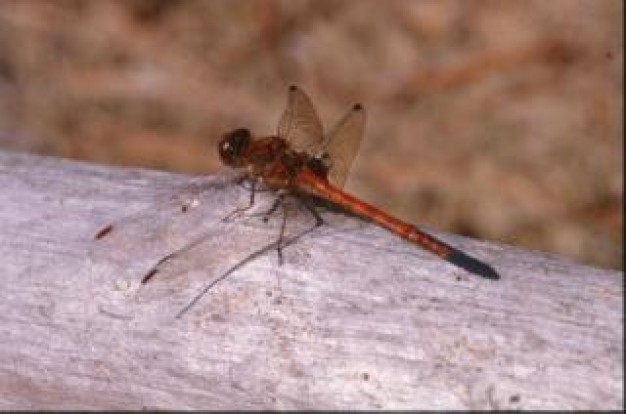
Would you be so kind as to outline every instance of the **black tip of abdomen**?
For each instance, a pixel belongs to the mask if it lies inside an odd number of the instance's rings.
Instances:
[[[458,250],[454,249],[446,258],[447,261],[469,272],[488,279],[496,280],[500,279],[499,274],[490,266]]]

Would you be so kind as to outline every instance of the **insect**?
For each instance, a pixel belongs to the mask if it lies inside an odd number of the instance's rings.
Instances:
[[[245,169],[253,184],[249,206],[240,209],[236,212],[250,208],[254,202],[254,183],[260,182],[271,189],[298,195],[313,195],[342,207],[352,213],[376,224],[438,256],[442,259],[478,276],[490,279],[499,279],[499,275],[493,268],[411,225],[343,191],[343,186],[363,135],[365,123],[365,109],[359,103],[353,106],[328,133],[324,134],[321,122],[308,96],[296,86],[290,86],[287,107],[280,120],[276,135],[264,137],[253,137],[248,129],[241,128],[225,134],[218,145],[220,159],[226,166]],[[316,218],[318,226],[323,222],[314,209],[309,208]]]
[[[235,210],[222,220],[227,221],[253,207],[259,184],[277,192],[278,196],[270,209],[263,214],[265,220],[281,205],[286,194],[293,195],[305,206],[316,219],[315,225],[299,235],[287,239],[283,238],[286,218],[284,214],[279,238],[249,255],[209,284],[178,314],[177,318],[181,316],[217,283],[251,260],[275,248],[282,262],[282,249],[315,228],[323,224],[322,218],[307,200],[312,196],[338,206],[362,218],[373,222],[412,243],[469,272],[488,279],[499,279],[499,275],[491,266],[476,259],[411,225],[343,191],[343,186],[363,135],[366,115],[363,106],[359,104],[353,105],[328,133],[324,134],[321,122],[308,96],[296,86],[290,86],[288,94],[288,104],[279,122],[276,135],[255,138],[248,129],[240,128],[224,134],[218,145],[219,157],[224,165],[243,170],[250,183],[250,197],[248,205]],[[164,256],[143,276],[141,283],[145,284],[160,270],[162,265],[202,242],[206,237],[200,237]],[[109,224],[97,232],[94,238],[98,240],[106,237],[118,226]],[[178,205],[180,214],[187,214],[191,204]]]

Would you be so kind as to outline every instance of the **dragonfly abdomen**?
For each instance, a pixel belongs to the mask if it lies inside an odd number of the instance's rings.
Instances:
[[[452,247],[430,235],[421,231],[416,227],[394,217],[338,189],[326,181],[319,178],[309,171],[303,169],[297,177],[296,182],[300,188],[330,201],[343,207],[361,217],[370,220],[403,238],[435,254],[445,260],[467,271],[489,279],[500,279],[494,269],[478,260]]]
[[[309,172],[304,170],[298,177],[297,181],[304,185],[304,187],[315,194],[343,207],[361,217],[372,221],[405,239],[412,242],[433,253],[445,259],[451,253],[452,248],[440,241],[416,228],[416,227],[394,217],[373,206],[350,195],[336,188],[327,182],[319,179]]]

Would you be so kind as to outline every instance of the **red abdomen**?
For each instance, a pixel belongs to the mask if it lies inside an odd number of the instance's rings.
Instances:
[[[387,229],[403,238],[415,243],[437,255],[445,259],[451,253],[452,248],[431,236],[419,230],[415,227],[386,213],[379,209],[344,192],[331,185],[328,181],[321,179],[305,169],[298,176],[296,181],[299,188],[307,192],[321,197],[341,206],[363,218],[368,219]]]
[[[308,169],[304,168],[300,172],[295,181],[297,188],[305,192],[321,197],[341,206],[361,217],[372,221],[405,239],[433,253],[452,264],[485,278],[496,280],[500,278],[497,272],[490,266],[437,239],[413,226],[390,215],[365,202],[358,199],[344,192],[333,186],[324,178],[319,177]]]

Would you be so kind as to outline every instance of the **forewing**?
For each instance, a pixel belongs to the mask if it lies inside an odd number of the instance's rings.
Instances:
[[[134,213],[108,224],[100,230],[91,245],[89,255],[91,259],[98,263],[103,262],[121,264],[130,267],[130,263],[137,263],[143,260],[158,258],[177,248],[179,244],[193,237],[203,228],[199,223],[205,224],[211,220],[199,220],[197,216],[197,208],[191,206],[199,203],[205,205],[200,210],[206,210],[210,200],[201,200],[209,196],[190,188],[180,194],[173,193],[165,195],[163,199],[148,203],[145,208],[139,210]],[[218,217],[212,221],[219,221]]]
[[[324,141],[321,152],[315,155],[319,157],[330,161],[329,180],[336,186],[341,189],[344,185],[354,158],[357,152],[364,132],[366,115],[364,107],[358,103],[352,107],[329,132]]]
[[[287,106],[280,120],[277,131],[278,136],[284,139],[290,143],[293,149],[313,154],[319,150],[324,138],[323,133],[323,128],[320,119],[309,98],[302,90],[295,86],[290,86],[288,94],[288,101]]]

